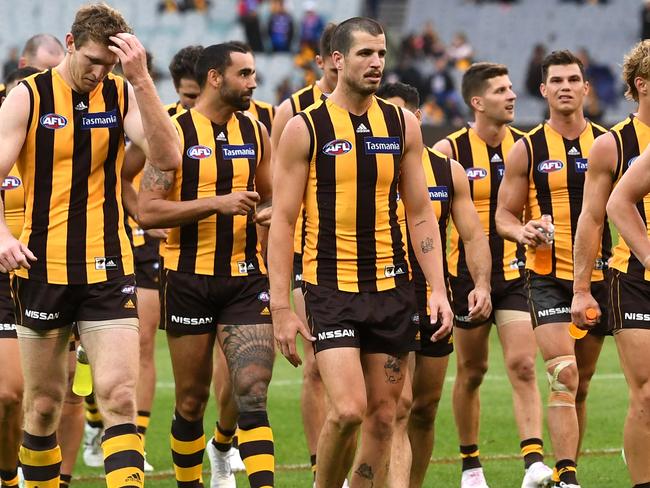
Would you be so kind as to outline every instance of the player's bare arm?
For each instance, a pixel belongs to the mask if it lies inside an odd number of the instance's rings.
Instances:
[[[497,207],[495,218],[497,232],[505,239],[522,244],[535,247],[547,241],[544,231],[548,231],[548,224],[540,220],[531,220],[523,224],[522,216],[527,199],[528,185],[528,156],[523,140],[519,140],[515,143],[506,159],[505,173],[499,189]]]
[[[280,139],[285,127],[292,117],[292,108],[290,99],[286,99],[278,106],[272,122],[271,141],[271,149],[272,157],[277,154],[278,147]]]
[[[260,201],[256,208],[254,220],[259,226],[270,227],[272,208],[272,188],[271,165],[272,152],[270,139],[267,131],[263,124],[258,122],[261,129],[264,151],[263,155],[255,171],[255,188],[260,197]]]
[[[468,299],[470,320],[483,322],[488,319],[492,311],[491,296],[491,254],[488,240],[484,232],[477,212],[471,197],[469,183],[464,169],[456,160],[450,160],[454,190],[454,195],[451,208],[452,218],[465,248],[467,266],[474,283],[474,288],[470,293]]]
[[[606,209],[608,215],[632,251],[646,269],[650,269],[650,241],[647,236],[646,225],[636,207],[637,202],[641,201],[650,191],[650,149],[646,148],[624,175],[614,189],[608,202]]]
[[[452,323],[452,313],[447,297],[442,263],[443,255],[438,224],[429,199],[421,160],[423,148],[421,132],[417,118],[407,110],[403,110],[406,126],[406,134],[404,151],[402,159],[399,189],[405,208],[410,236],[414,247],[417,259],[432,290],[429,300],[432,324],[440,321],[440,327],[432,337],[433,341],[445,336],[451,331]]]
[[[0,182],[6,177],[20,154],[27,133],[30,107],[30,98],[28,90],[25,86],[19,85],[12,90],[3,103],[0,109],[0,145],[3,149],[0,153]],[[13,237],[5,222],[4,215],[4,203],[0,199],[0,272],[6,273],[20,267],[29,268],[29,262],[37,259],[26,246]]]
[[[302,364],[296,348],[296,336],[298,332],[309,340],[314,340],[309,331],[290,306],[291,275],[293,254],[293,244],[295,225],[302,203],[309,172],[309,135],[307,126],[301,117],[297,116],[290,120],[282,134],[279,145],[273,173],[273,191],[274,199],[272,219],[269,235],[269,248],[268,265],[273,323],[276,342],[282,353],[293,366]]]
[[[121,173],[122,187],[122,203],[128,215],[137,221],[137,192],[133,186],[133,182],[136,175],[142,171],[146,160],[146,156],[141,148],[134,144],[129,144],[125,151],[124,161]]]
[[[613,185],[613,175],[615,171],[618,155],[614,135],[608,132],[598,137],[594,142],[589,154],[588,169],[585,177],[583,201],[580,215],[578,220],[574,244],[574,268],[573,295],[571,311],[573,323],[579,326],[593,326],[600,320],[601,312],[599,305],[591,293],[591,277],[594,265],[600,246],[606,214],[606,204]],[[598,313],[596,320],[587,320],[585,313],[588,308],[596,309]]]
[[[434,144],[433,149],[438,151],[442,153],[451,158],[453,155],[452,147],[450,141],[446,139],[441,139]]]
[[[107,47],[119,57],[124,74],[129,82],[129,108],[124,120],[124,128],[127,135],[130,139],[143,149],[149,160],[156,166],[163,170],[173,169],[179,166],[181,161],[180,149],[176,143],[175,131],[168,115],[165,111],[156,91],[152,80],[147,70],[145,49],[140,42],[134,35],[126,33],[120,33],[109,38],[115,44]]]

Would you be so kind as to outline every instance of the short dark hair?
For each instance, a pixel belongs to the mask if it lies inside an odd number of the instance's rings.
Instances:
[[[508,75],[508,69],[505,65],[501,64],[487,62],[473,63],[463,75],[461,86],[461,91],[463,99],[468,107],[472,109],[471,101],[472,97],[483,94],[487,86],[487,81],[498,76]]]
[[[208,72],[213,69],[222,75],[228,67],[232,64],[231,55],[232,52],[245,53],[251,52],[250,47],[244,43],[237,41],[223,43],[209,46],[201,52],[197,60],[195,70],[196,81],[202,89],[207,81]]]
[[[36,73],[39,73],[41,70],[31,66],[27,66],[25,67],[16,69],[8,74],[5,79],[5,85],[9,85],[17,81],[17,80],[21,80]]]
[[[337,24],[330,22],[324,28],[319,41],[319,50],[318,54],[322,57],[327,57],[332,55],[331,43],[332,37],[335,30],[337,28]]]
[[[403,99],[407,108],[413,107],[414,108],[418,108],[420,104],[420,99],[419,94],[416,88],[410,85],[400,82],[396,82],[392,83],[388,83],[381,86],[376,93],[376,96],[385,99],[396,97]]]
[[[25,44],[22,52],[22,56],[31,58],[35,57],[38,50],[41,46],[46,46],[53,49],[60,50],[61,54],[65,52],[64,47],[60,40],[51,34],[41,33],[33,36],[28,39]]]
[[[175,88],[179,88],[181,79],[186,78],[196,81],[195,68],[196,63],[200,55],[204,48],[200,45],[192,45],[180,49],[173,57],[169,65],[169,69]]]
[[[336,51],[340,52],[345,55],[347,55],[352,44],[353,40],[352,34],[358,31],[367,33],[373,36],[378,36],[385,33],[381,25],[373,19],[365,17],[354,17],[341,22],[334,30],[330,44],[332,53]]]
[[[579,67],[583,80],[585,76],[584,66],[581,60],[570,51],[568,50],[559,50],[549,53],[543,60],[541,66],[542,78],[542,82],[546,83],[549,67],[555,65],[560,65],[565,66],[575,64]]]
[[[105,4],[98,3],[81,7],[77,12],[70,31],[74,38],[74,44],[77,49],[90,40],[102,44],[106,46],[113,45],[109,38],[119,33],[132,33],[132,29],[119,11]]]

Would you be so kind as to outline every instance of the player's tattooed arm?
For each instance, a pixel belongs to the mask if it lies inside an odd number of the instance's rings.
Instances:
[[[421,240],[420,245],[422,252],[426,254],[434,250],[434,242],[433,238],[429,237],[424,238],[426,239]]]
[[[175,171],[162,171],[148,162],[145,164],[143,176],[141,182],[141,188],[146,191],[166,193],[170,190],[174,180]]]

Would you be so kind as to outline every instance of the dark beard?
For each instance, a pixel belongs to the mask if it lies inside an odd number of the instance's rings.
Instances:
[[[245,111],[249,109],[250,105],[250,100],[244,100],[242,94],[229,89],[228,87],[224,87],[221,92],[221,98],[223,102],[233,107],[239,111]]]

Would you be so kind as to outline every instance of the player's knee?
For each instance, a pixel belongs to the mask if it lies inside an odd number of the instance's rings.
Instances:
[[[259,410],[266,410],[268,386],[270,378],[267,378],[265,375],[260,377],[247,377],[236,380],[234,388],[235,399],[240,412],[254,411]]]
[[[644,417],[650,417],[650,377],[644,381],[632,386],[630,390],[630,407],[638,412]]]
[[[176,399],[176,408],[183,418],[192,421],[194,421],[202,417],[206,408],[209,398],[210,392],[209,385],[202,385],[194,384],[180,389],[177,384]]]
[[[535,383],[536,378],[534,358],[526,355],[519,355],[508,359],[506,367],[512,372],[514,377],[518,382],[529,383]]]
[[[571,355],[554,357],[546,362],[547,377],[549,382],[550,391],[549,398],[549,406],[554,407],[570,407],[575,406],[577,387],[578,389],[578,371],[575,356]]]
[[[371,431],[376,438],[385,439],[390,439],[394,430],[394,421],[396,413],[395,408],[386,402],[379,407],[369,408],[364,421],[368,424],[367,427],[369,431]]]
[[[63,403],[63,395],[59,395],[54,393],[50,394],[42,394],[37,393],[31,395],[25,399],[24,405],[25,415],[29,420],[30,425],[34,423],[42,427],[50,427],[55,424]]]
[[[421,428],[430,429],[434,424],[441,395],[441,391],[438,394],[432,395],[415,399],[411,408],[410,421]]]
[[[318,385],[322,384],[322,380],[318,366],[316,361],[313,358],[312,360],[306,361],[303,368],[303,382],[308,383],[312,385]]]
[[[412,395],[406,395],[402,394],[399,400],[397,405],[396,418],[396,422],[398,423],[407,421],[410,414],[413,403]]]
[[[135,386],[127,382],[120,384],[121,383],[113,384],[101,390],[97,388],[96,395],[97,400],[103,408],[107,415],[114,415],[122,417],[135,417],[136,408],[135,405]]]
[[[339,405],[332,406],[328,419],[334,422],[339,431],[346,433],[352,432],[360,426],[364,419],[366,412],[367,405],[364,399],[347,398],[345,402]]]
[[[469,361],[464,361],[459,365],[458,372],[457,381],[460,381],[468,389],[476,389],[481,385],[486,373],[487,373],[488,367],[487,361],[483,362]]]
[[[16,415],[20,412],[22,404],[23,390],[21,385],[2,384],[4,385],[0,385],[0,421],[8,420]]]

